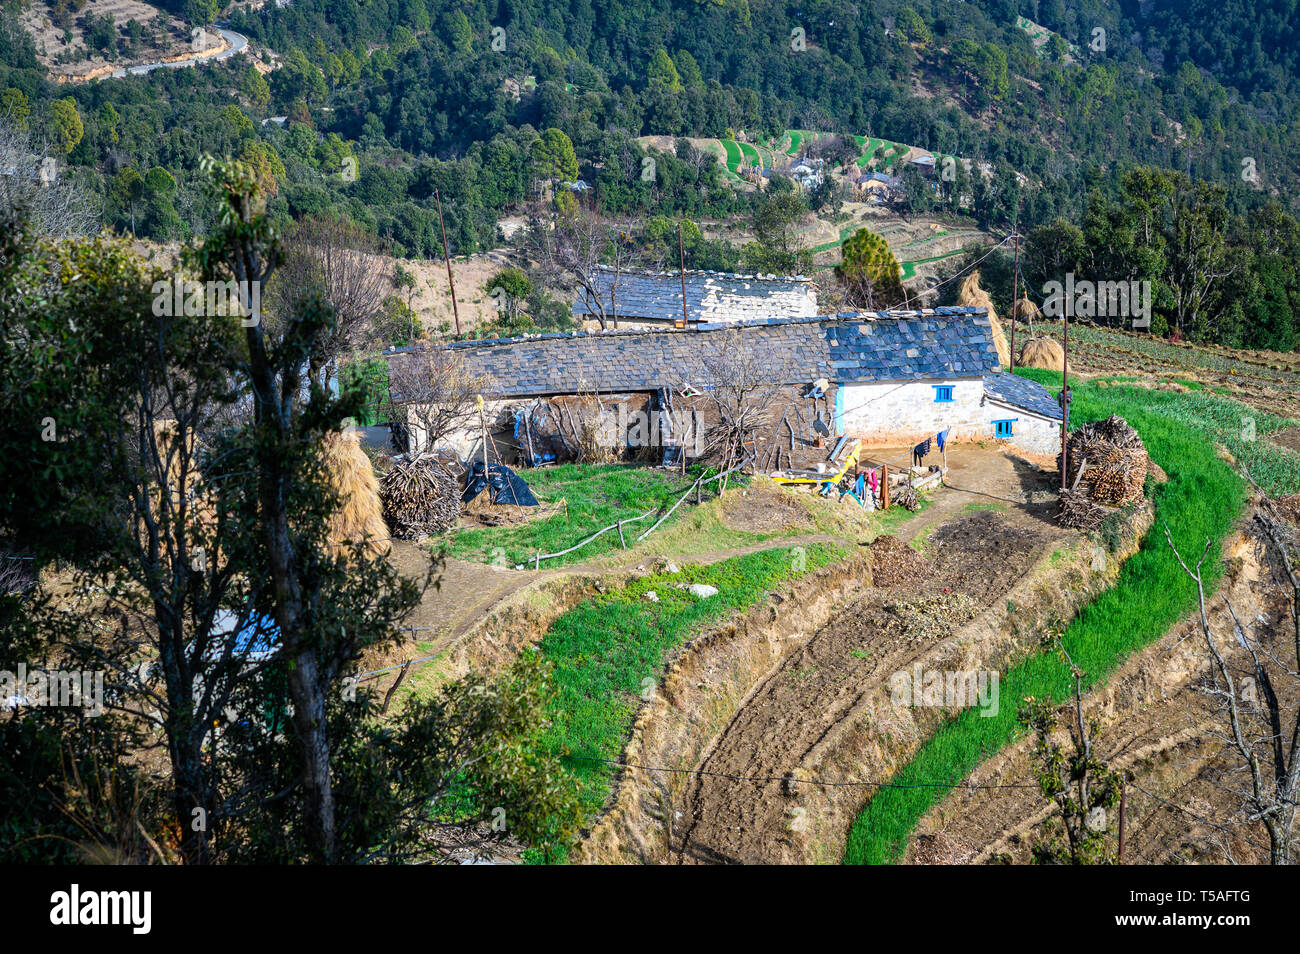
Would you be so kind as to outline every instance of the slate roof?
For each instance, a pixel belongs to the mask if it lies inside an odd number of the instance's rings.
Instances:
[[[984,375],[985,391],[991,398],[1053,420],[1061,420],[1062,412],[1055,398],[1047,388],[1031,380],[1007,372],[997,372]]]
[[[458,342],[447,347],[462,359],[469,373],[491,378],[496,397],[523,397],[598,391],[605,393],[648,390],[690,384],[705,386],[709,377],[704,362],[741,339],[747,352],[778,383],[798,385],[824,377],[839,384],[982,376],[999,368],[985,308],[953,307],[917,311],[753,320],[736,323],[701,323],[685,330],[634,329],[527,336],[522,338]],[[412,348],[390,351],[389,362],[401,362]]]
[[[685,275],[687,308],[689,321],[730,321],[747,319],[801,316],[809,317],[817,315],[816,294],[811,278],[802,276],[786,277],[736,274],[710,271],[688,270]],[[645,319],[672,322],[682,317],[682,280],[679,272],[620,271],[611,300],[615,272],[607,267],[598,267],[595,280],[608,313],[617,304],[617,315],[627,319]],[[573,306],[574,316],[580,318],[595,314],[583,295],[579,295]]]

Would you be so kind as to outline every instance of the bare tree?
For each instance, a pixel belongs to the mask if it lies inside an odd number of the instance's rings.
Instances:
[[[91,234],[98,230],[99,220],[88,195],[79,182],[68,177],[44,143],[37,143],[28,131],[0,118],[0,207],[27,209],[32,228],[37,234],[56,237]]]
[[[1110,850],[1108,812],[1119,801],[1121,778],[1094,750],[1100,726],[1095,719],[1085,719],[1083,708],[1083,672],[1073,663],[1057,634],[1057,646],[1070,664],[1074,685],[1074,699],[1067,730],[1070,747],[1060,745],[1058,708],[1051,700],[1028,698],[1018,714],[1020,721],[1035,732],[1035,775],[1043,795],[1055,804],[1064,839],[1048,837],[1033,845],[1034,859],[1042,864],[1106,864],[1117,860]]]
[[[11,554],[0,550],[0,596],[26,593],[35,583],[35,575],[31,560],[21,555]]]
[[[1200,627],[1210,655],[1210,673],[1201,689],[1216,703],[1221,728],[1213,733],[1234,762],[1228,779],[1239,779],[1229,790],[1239,803],[1234,825],[1262,822],[1269,837],[1270,864],[1285,865],[1292,860],[1297,801],[1300,796],[1300,712],[1279,699],[1284,695],[1292,699],[1300,688],[1300,586],[1293,563],[1295,535],[1279,516],[1266,496],[1251,520],[1250,532],[1264,557],[1265,563],[1289,604],[1289,632],[1278,632],[1264,639],[1243,624],[1231,602],[1223,599],[1233,623],[1232,638],[1245,654],[1235,653],[1228,639],[1215,635],[1209,619],[1202,569],[1210,541],[1192,568],[1174,546],[1168,526],[1164,534],[1182,569],[1197,584]]]
[[[472,423],[477,417],[477,397],[491,389],[488,379],[470,373],[453,351],[428,349],[397,356],[389,364],[389,388],[391,405],[406,411],[407,426],[418,433],[408,435],[407,445],[411,450],[434,450],[454,432]],[[399,438],[400,425],[394,432],[395,439]]]
[[[381,313],[392,284],[390,273],[382,258],[386,248],[362,227],[346,218],[322,216],[308,216],[297,223],[286,238],[284,259],[267,291],[273,323],[281,316],[293,315],[316,294],[322,296],[334,310],[335,324],[318,355],[313,355],[310,377],[324,388],[327,381],[330,363],[364,343],[365,333]]]
[[[617,327],[616,292],[613,299],[607,295],[608,286],[599,267],[603,256],[613,247],[618,272],[625,263],[626,252],[625,243],[619,241],[618,228],[605,220],[597,208],[579,205],[569,213],[555,214],[539,206],[531,216],[528,233],[528,246],[549,281],[558,282],[567,279],[576,285],[583,302],[602,328]]]
[[[715,351],[702,359],[703,379],[683,384],[703,389],[704,400],[716,416],[716,420],[709,423],[704,435],[704,451],[706,455],[716,455],[723,470],[753,459],[757,455],[756,444],[760,432],[771,425],[781,405],[781,396],[789,376],[786,369],[776,369],[759,362],[747,344],[743,332],[737,329],[727,332],[718,343]]]

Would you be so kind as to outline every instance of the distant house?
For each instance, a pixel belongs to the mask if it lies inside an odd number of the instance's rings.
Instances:
[[[601,265],[597,270],[594,283],[599,290],[601,303],[607,316],[616,316],[619,327],[673,326],[684,320],[692,324],[700,322],[732,322],[748,319],[817,315],[816,289],[812,279],[804,276],[769,276],[690,270],[685,273],[686,306],[684,319],[682,303],[682,276],[676,271],[623,270],[619,272]],[[574,318],[588,325],[595,323],[600,308],[583,293],[573,304]]]
[[[935,157],[931,155],[921,155],[908,161],[915,166],[921,171],[923,175],[930,176],[934,174],[936,163]]]
[[[561,188],[574,193],[584,193],[590,190],[591,186],[582,179],[578,179],[571,182],[561,182]]]
[[[869,172],[864,171],[854,182],[855,187],[860,196],[872,201],[885,201],[901,191],[903,187],[902,180],[898,177],[877,171]]]
[[[1001,440],[1036,453],[1052,453],[1059,444],[1060,409],[1045,387],[1000,371],[987,311],[982,308],[954,307],[813,317],[701,323],[684,332],[664,329],[615,330],[455,343],[447,347],[469,373],[492,382],[487,398],[491,451],[506,461],[527,444],[535,454],[547,423],[578,416],[581,402],[615,415],[620,424],[646,414],[667,418],[677,438],[708,428],[719,355],[743,353],[768,384],[780,389],[756,444],[768,451],[780,443],[786,461],[817,453],[826,459],[820,436],[845,436],[879,444],[910,444],[947,430],[949,440]],[[477,421],[448,443],[466,460],[482,452]],[[706,454],[686,437],[684,456],[700,458]],[[624,429],[616,443],[632,448],[635,442]],[[413,429],[411,451],[425,451]],[[397,351],[389,356],[390,364],[410,359]],[[546,449],[563,451],[558,442]]]
[[[802,187],[809,190],[814,189],[821,185],[823,178],[824,161],[820,159],[802,159],[789,170],[790,176]]]

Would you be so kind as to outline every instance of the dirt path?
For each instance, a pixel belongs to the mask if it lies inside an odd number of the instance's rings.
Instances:
[[[417,627],[416,641],[423,646],[419,653],[405,652],[405,657],[438,654],[454,644],[496,608],[527,589],[561,577],[632,571],[656,558],[654,552],[645,552],[627,560],[619,550],[585,561],[538,572],[447,558],[438,569],[438,585],[430,587],[405,627]],[[1037,487],[1043,476],[1024,463],[972,445],[956,445],[950,452],[949,490],[937,494],[920,517],[905,524],[899,535],[905,540],[973,503],[1001,506],[1023,506],[1026,493]],[[811,533],[771,539],[750,545],[673,557],[677,562],[710,564],[729,558],[772,548],[847,541],[829,533]],[[425,547],[408,541],[393,541],[391,561],[404,576],[423,580],[433,559]],[[905,455],[907,448],[873,448],[863,457],[864,466]],[[807,522],[806,514],[796,511],[802,521]]]
[[[922,548],[930,561],[929,577],[897,586],[868,590],[837,613],[830,623],[778,663],[758,685],[707,749],[685,793],[685,800],[672,847],[674,863],[780,863],[800,860],[786,834],[788,808],[783,778],[793,771],[831,780],[843,774],[832,762],[836,741],[861,714],[865,700],[897,673],[933,649],[933,640],[908,638],[905,623],[893,607],[925,598],[966,597],[971,615],[999,601],[1064,534],[1048,518],[1046,503],[1026,503],[1026,493],[1041,488],[1046,476],[1009,456],[971,450],[950,455],[952,489],[941,492],[928,510],[898,535],[909,539],[928,533]],[[971,510],[971,504],[999,509]]]
[[[448,558],[437,571],[437,585],[429,587],[420,603],[403,628],[415,627],[420,656],[437,655],[454,645],[497,608],[526,590],[560,578],[608,573],[613,574],[630,572],[651,562],[655,556],[643,553],[638,560],[621,561],[607,554],[594,560],[537,572],[523,571]],[[772,539],[750,545],[676,557],[677,563],[710,564],[734,557],[767,549],[844,541],[832,534],[818,533]],[[434,558],[422,546],[406,541],[394,541],[390,560],[405,577],[423,580]],[[416,652],[406,651],[405,658],[416,656]]]

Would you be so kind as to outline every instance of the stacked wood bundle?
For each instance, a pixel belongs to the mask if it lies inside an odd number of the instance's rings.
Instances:
[[[1110,506],[1122,506],[1139,501],[1142,497],[1146,475],[1152,465],[1139,435],[1123,418],[1113,415],[1106,420],[1087,423],[1068,436],[1066,460],[1057,455],[1057,466],[1064,469],[1067,489],[1077,491],[1094,502]]]
[[[1061,526],[1088,531],[1096,531],[1100,526],[1101,522],[1110,511],[1093,501],[1082,492],[1068,490],[1060,493],[1058,519]]]
[[[891,503],[896,506],[901,506],[910,512],[914,512],[918,509],[920,501],[917,491],[912,487],[906,486],[894,492]]]
[[[383,513],[393,535],[401,539],[415,539],[442,532],[455,525],[461,514],[460,482],[457,476],[432,457],[422,456],[408,461],[400,461],[379,482],[379,490],[383,505]]]

